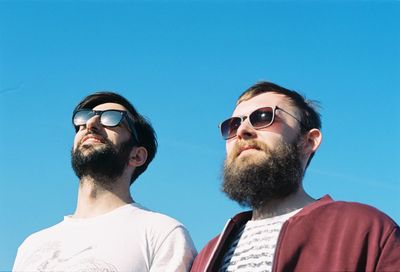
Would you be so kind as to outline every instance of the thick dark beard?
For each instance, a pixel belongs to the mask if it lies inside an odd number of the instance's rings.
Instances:
[[[73,170],[79,179],[86,177],[90,177],[98,183],[105,185],[114,183],[117,178],[121,176],[128,162],[131,150],[133,146],[132,139],[122,143],[119,148],[106,139],[103,146],[100,148],[91,146],[86,148],[80,146],[71,152],[71,161]],[[92,149],[84,152],[81,149]]]
[[[222,191],[231,199],[238,202],[241,206],[256,209],[260,207],[266,202],[270,200],[284,198],[298,191],[303,175],[303,170],[300,158],[299,147],[297,143],[291,144],[280,143],[278,147],[272,151],[260,143],[252,142],[265,152],[265,156],[258,160],[244,160],[226,159],[223,168],[223,178]]]

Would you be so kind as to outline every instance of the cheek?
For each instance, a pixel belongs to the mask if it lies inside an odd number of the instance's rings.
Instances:
[[[234,146],[236,141],[233,139],[229,140],[227,140],[225,144],[226,149],[226,153],[228,156],[231,152]]]
[[[232,154],[236,152],[234,152],[236,141],[237,140],[228,140],[226,143],[226,158],[228,162],[231,162],[233,160],[233,156],[235,156]]]
[[[107,135],[106,137],[107,141],[108,141],[114,145],[119,145],[124,142],[127,141],[128,137],[125,135],[121,135],[112,131],[108,131],[106,135]]]
[[[299,135],[298,132],[291,128],[290,128],[286,130],[282,137],[282,139],[285,143],[290,144],[291,144],[296,141]]]
[[[74,150],[78,147],[80,140],[81,142],[82,137],[83,136],[79,134],[81,134],[79,131],[75,134],[73,146],[73,150]]]

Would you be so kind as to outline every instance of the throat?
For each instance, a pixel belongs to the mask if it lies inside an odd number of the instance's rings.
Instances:
[[[115,182],[113,186],[105,186],[96,182],[92,180],[85,179],[80,181],[76,210],[73,217],[80,218],[86,218],[104,214],[124,205],[134,202],[130,194],[129,185],[122,184],[121,182]]]
[[[258,208],[253,210],[252,220],[257,220],[279,216],[293,212],[302,208],[309,204],[313,203],[315,200],[307,194],[301,189],[296,193],[281,199],[276,199],[268,201]]]

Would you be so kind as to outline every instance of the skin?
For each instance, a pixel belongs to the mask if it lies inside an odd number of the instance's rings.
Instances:
[[[237,136],[226,141],[226,150],[228,159],[233,160],[238,160],[244,163],[253,161],[265,156],[264,152],[252,147],[251,145],[247,145],[248,141],[253,140],[262,142],[268,146],[273,151],[279,142],[292,143],[296,140],[300,132],[300,126],[299,122],[289,115],[277,109],[274,122],[271,126],[257,130],[252,127],[247,118],[240,126],[237,132]],[[302,182],[299,189],[296,193],[285,198],[268,201],[260,208],[253,210],[253,220],[271,217],[286,213],[301,208],[315,200],[304,191]],[[273,107],[277,106],[290,113],[300,120],[300,115],[297,109],[291,105],[290,101],[285,95],[271,92],[260,94],[237,105],[232,116],[247,116],[257,109],[268,106]],[[307,161],[311,154],[317,150],[322,140],[321,130],[313,129],[301,136],[301,160],[304,172],[305,170]],[[232,152],[233,148],[238,142],[245,143],[235,157]]]
[[[114,181],[105,186],[104,183],[98,182],[92,177],[88,176],[83,177],[80,181],[78,192],[77,206],[73,217],[78,218],[88,218],[106,213],[126,204],[134,202],[129,190],[131,177],[135,169],[145,163],[147,158],[147,150],[143,147],[133,147],[130,153],[129,159],[126,163],[126,166],[121,176]],[[99,116],[97,114],[87,121],[86,126],[81,126],[75,136],[74,141],[74,150],[79,148],[84,150],[84,154],[91,151],[89,149],[101,149],[104,144],[104,139],[107,139],[119,147],[121,143],[128,140],[132,135],[125,120],[121,124],[115,127],[103,127],[100,122]],[[93,110],[106,110],[110,109],[123,110],[127,111],[122,105],[114,103],[104,103],[93,108]]]

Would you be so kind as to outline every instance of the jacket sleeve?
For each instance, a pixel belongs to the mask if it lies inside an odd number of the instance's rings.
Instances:
[[[393,230],[389,235],[384,244],[379,258],[376,271],[400,271],[400,230],[399,226],[395,226]]]

